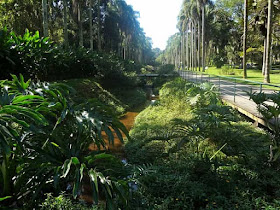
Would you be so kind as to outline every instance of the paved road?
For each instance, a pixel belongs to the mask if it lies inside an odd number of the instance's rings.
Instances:
[[[197,83],[209,82],[215,84],[216,86],[220,88],[220,90],[222,98],[231,104],[235,106],[240,108],[245,111],[243,114],[247,112],[258,118],[262,118],[261,114],[257,111],[257,107],[255,103],[251,100],[250,99],[248,95],[248,92],[260,92],[260,87],[251,85],[236,83],[233,81],[229,81],[221,79],[217,77],[207,75],[199,74],[195,73],[197,72],[187,71],[180,71],[179,73],[181,77],[187,80],[192,82]],[[264,89],[262,89],[262,92],[269,93],[267,94],[275,92],[274,90]]]

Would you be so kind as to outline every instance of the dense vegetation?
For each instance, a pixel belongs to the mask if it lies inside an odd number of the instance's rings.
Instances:
[[[135,208],[139,206],[144,209],[210,209],[214,208],[225,209],[239,208],[244,209],[273,209],[279,206],[279,180],[277,164],[268,163],[270,137],[261,130],[254,127],[240,118],[233,110],[222,104],[214,87],[206,83],[199,86],[185,82],[180,78],[164,85],[160,92],[160,100],[155,104],[147,108],[137,116],[134,128],[130,132],[131,140],[125,145],[129,162],[143,165],[143,171],[137,182],[138,190],[134,192],[134,202]]]
[[[250,98],[255,101],[266,122],[276,121],[271,133],[254,127],[221,101],[215,87],[208,83],[196,85],[178,78],[173,68],[179,66],[194,69],[200,66],[205,70],[205,64],[213,64],[220,67],[229,61],[232,65],[241,64],[241,24],[243,6],[239,0],[210,2],[204,1],[184,1],[178,24],[179,33],[170,38],[167,48],[161,55],[158,49],[152,50],[151,41],[142,30],[137,19],[138,15],[124,0],[41,0],[5,0],[0,2],[0,208],[16,209],[216,209],[274,209],[280,206],[280,180],[278,175],[280,150],[280,129],[278,117],[280,112],[279,94],[252,93]],[[266,26],[262,21],[268,21],[266,13],[270,6],[262,1],[249,1],[249,12],[260,16],[249,16],[250,24],[255,19],[254,34],[263,32],[256,25]],[[142,109],[147,101],[147,94],[153,99],[151,104],[137,116],[134,127],[129,133],[120,119],[128,112]],[[247,52],[252,62],[260,61],[261,39],[249,33],[250,47]],[[278,3],[275,0],[273,22],[273,62],[278,62]],[[125,142],[125,149],[119,154],[113,151],[114,146]],[[137,74],[159,74],[156,78],[137,77]],[[154,62],[156,54],[163,65]],[[276,106],[267,105],[268,100],[275,102]]]
[[[12,81],[5,81],[1,83],[1,112],[0,116],[1,126],[1,170],[0,189],[1,195],[7,196],[7,204],[12,204],[15,200],[17,206],[32,206],[39,202],[42,197],[42,193],[49,192],[72,191],[74,199],[81,194],[82,186],[86,179],[91,178],[94,191],[94,201],[98,202],[99,193],[103,192],[108,202],[107,205],[113,205],[113,193],[119,192],[119,196],[126,200],[126,196],[123,193],[126,186],[125,182],[119,180],[119,174],[114,178],[109,179],[105,177],[108,169],[103,167],[102,160],[115,157],[104,153],[106,147],[104,134],[108,138],[109,142],[113,143],[114,139],[112,131],[116,132],[119,139],[123,141],[121,131],[128,135],[126,129],[117,119],[112,109],[96,99],[86,100],[80,103],[73,103],[71,97],[76,95],[66,84],[33,83],[29,81],[25,82],[21,75],[19,79],[14,75]],[[98,150],[90,152],[88,147],[92,144],[97,145]],[[26,203],[26,195],[31,199]],[[102,130],[104,133],[102,137]]]
[[[1,78],[0,87],[0,162],[1,166],[0,181],[0,197],[1,207],[14,208],[56,208],[60,205],[66,208],[88,208],[82,204],[77,203],[77,198],[86,200],[83,196],[89,196],[92,203],[98,208],[114,209],[127,206],[130,170],[109,149],[109,145],[113,145],[118,138],[121,143],[124,137],[128,137],[127,130],[119,119],[126,111],[146,101],[146,94],[141,87],[142,81],[135,76],[140,73],[144,63],[151,61],[151,45],[140,28],[134,12],[124,1],[119,1],[107,8],[108,2],[102,2],[100,6],[95,5],[96,10],[100,9],[102,17],[99,21],[98,47],[94,48],[81,43],[81,37],[75,27],[69,29],[69,41],[60,33],[60,24],[55,25],[46,32],[45,27],[46,22],[42,23],[40,15],[33,17],[32,21],[26,18],[26,9],[35,12],[41,10],[40,3],[31,1],[2,1],[0,5],[1,16],[0,21],[0,62]],[[69,6],[62,8],[60,2],[53,1],[50,5],[52,9],[52,17],[59,21],[62,10],[72,8],[74,14],[75,7],[82,2],[63,1]],[[133,20],[138,31],[131,29],[131,25],[121,24],[109,18],[119,13],[120,8],[126,20]],[[116,30],[124,37],[107,47],[108,40],[116,36],[104,32],[109,29]],[[142,51],[143,56],[135,57],[134,50]],[[121,27],[121,29],[109,27],[110,20],[115,27]],[[41,37],[39,31],[49,36]],[[118,12],[114,11],[118,3]],[[46,193],[50,193],[45,202]],[[56,206],[55,199],[60,200]],[[79,36],[79,47],[76,41]],[[124,54],[118,53],[118,48]],[[50,201],[53,196],[59,196]],[[115,90],[114,94],[109,92]]]
[[[93,50],[102,51],[108,53],[113,52],[123,59],[130,59],[142,63],[150,62],[152,59],[151,40],[146,37],[137,19],[138,15],[124,0],[61,0],[45,0],[41,1],[27,0],[5,0],[0,2],[0,28],[6,26],[17,34],[23,34],[27,28],[33,32],[37,31],[45,37],[50,37],[50,39],[56,43],[63,45],[66,49],[70,47],[83,47],[89,50]]]
[[[158,62],[173,64],[178,68],[184,68],[194,70],[205,71],[205,66],[215,66],[219,68],[226,64],[243,69],[243,77],[247,78],[247,67],[256,68],[264,75],[264,82],[270,82],[271,64],[275,68],[279,68],[279,42],[280,38],[279,33],[279,14],[280,5],[278,1],[270,0],[218,0],[214,1],[202,0],[184,0],[180,13],[177,26],[180,32],[177,33],[170,37],[167,47],[158,58]]]
[[[76,48],[65,50],[55,44],[47,38],[41,38],[38,32],[34,33],[26,31],[23,36],[18,36],[13,32],[9,32],[4,28],[0,33],[0,65],[1,73],[0,78],[3,79],[10,78],[10,74],[23,74],[25,78],[30,78],[43,81],[49,81],[78,78],[94,78],[105,85],[108,83],[116,83],[117,80],[122,81],[127,80],[127,84],[131,80],[127,77],[135,75],[136,71],[140,72],[141,65],[129,60],[123,60],[115,55],[92,51],[94,52],[89,51],[84,48]]]

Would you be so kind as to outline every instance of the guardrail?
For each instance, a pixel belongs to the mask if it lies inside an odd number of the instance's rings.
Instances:
[[[200,83],[207,82],[214,83],[219,89],[221,93],[222,94],[226,93],[230,93],[230,95],[233,95],[233,101],[236,102],[236,97],[238,96],[246,99],[249,100],[248,94],[246,93],[251,92],[262,92],[271,93],[275,91],[276,90],[269,89],[265,89],[264,86],[272,87],[277,88],[280,90],[280,86],[276,85],[258,82],[253,81],[249,80],[230,77],[214,75],[209,74],[200,72],[181,70],[179,70],[180,75],[184,78],[191,81],[198,83],[199,81]],[[244,84],[241,83],[246,83]]]

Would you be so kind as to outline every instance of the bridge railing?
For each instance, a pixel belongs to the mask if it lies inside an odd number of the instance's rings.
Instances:
[[[264,92],[268,94],[275,92],[273,91],[278,91],[280,90],[280,86],[276,85],[258,82],[253,81],[249,80],[223,76],[213,75],[205,73],[193,71],[179,70],[179,74],[184,78],[190,81],[198,83],[208,82],[213,83],[219,88],[221,94],[233,95],[233,101],[236,102],[236,100],[237,96],[238,96],[247,100],[249,100],[248,93],[259,92]],[[266,88],[268,87],[272,87],[275,89]]]

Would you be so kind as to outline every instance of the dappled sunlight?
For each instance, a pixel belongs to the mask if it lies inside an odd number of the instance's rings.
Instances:
[[[125,157],[123,145],[124,144],[120,141],[115,132],[113,133],[114,137],[114,145],[109,143],[108,137],[107,136],[105,132],[103,130],[102,135],[102,136],[105,140],[106,147],[105,149],[117,155],[120,157]],[[120,122],[122,122],[125,126],[128,131],[130,131],[134,124],[135,119],[139,112],[127,112],[122,118],[121,116]],[[89,149],[91,151],[98,151],[98,147],[93,143],[94,144],[90,144]],[[126,137],[122,132],[123,138],[127,138]],[[101,150],[103,150],[104,149],[103,146],[101,146]]]

